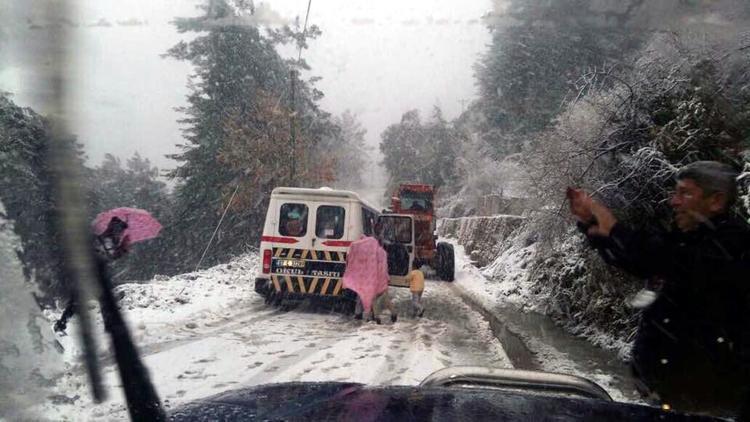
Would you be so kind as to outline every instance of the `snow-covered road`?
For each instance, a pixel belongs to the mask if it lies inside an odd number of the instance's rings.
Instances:
[[[289,381],[350,381],[374,384],[415,385],[437,369],[457,365],[511,367],[508,358],[484,319],[461,300],[449,284],[428,280],[423,300],[427,310],[422,319],[408,317],[409,290],[391,288],[401,317],[394,325],[389,322],[379,325],[353,320],[350,316],[300,309],[284,311],[268,306],[252,290],[252,276],[257,261],[254,256],[246,256],[229,264],[193,274],[155,281],[151,284],[121,286],[124,296],[121,301],[141,351],[161,398],[168,407],[237,387]],[[57,388],[64,397],[44,412],[55,420],[113,419],[126,418],[118,377],[110,364],[106,369],[106,383],[113,394],[110,401],[100,405],[91,405],[83,372],[76,367],[59,380]],[[67,337],[65,344],[71,358],[76,345]],[[176,295],[186,285],[183,295]]]
[[[522,338],[544,370],[579,375],[599,383],[617,400],[634,401],[625,375],[619,374],[622,364],[614,364],[579,344],[584,341],[549,335],[548,331],[561,331],[549,323],[533,327],[510,318],[517,313],[492,301],[498,297],[491,282],[469,262],[461,247],[457,245],[456,283],[427,280],[423,301],[427,309],[422,319],[409,317],[410,294],[407,289],[391,288],[400,316],[394,325],[387,320],[383,325],[354,320],[351,316],[299,308],[285,311],[268,305],[253,291],[258,255],[249,254],[213,268],[170,278],[158,277],[146,284],[129,284],[118,287],[116,291],[134,337],[165,407],[173,408],[187,401],[209,396],[233,388],[292,381],[349,381],[369,384],[416,385],[433,372],[445,367],[460,365],[511,367],[511,361],[482,315],[460,297],[465,297],[485,309],[490,309]],[[119,420],[127,418],[120,382],[105,340],[100,341],[100,356],[105,365],[105,382],[111,394],[110,400],[97,406],[91,403],[86,376],[77,359],[76,318],[69,327],[70,335],[61,339],[69,369],[53,380],[55,394],[37,410],[50,420]]]

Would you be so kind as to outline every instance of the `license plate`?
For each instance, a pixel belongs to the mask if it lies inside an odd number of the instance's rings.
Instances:
[[[346,264],[342,262],[332,262],[281,258],[277,259],[273,259],[271,267],[271,273],[298,276],[314,277],[333,278],[338,278],[342,277],[345,270]]]
[[[301,260],[293,259],[283,259],[278,261],[278,265],[281,267],[290,268],[305,268],[305,261]]]

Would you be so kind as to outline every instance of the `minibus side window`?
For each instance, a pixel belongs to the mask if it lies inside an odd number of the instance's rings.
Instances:
[[[338,206],[328,206],[322,205],[317,208],[316,221],[316,235],[318,238],[329,239],[339,239],[343,237],[345,224],[345,209]]]
[[[305,236],[307,231],[308,209],[307,205],[296,203],[285,203],[280,207],[279,232],[282,236],[301,237]]]

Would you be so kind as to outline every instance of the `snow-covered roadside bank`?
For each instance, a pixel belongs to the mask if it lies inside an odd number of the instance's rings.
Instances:
[[[149,283],[127,283],[115,287],[115,294],[139,351],[144,356],[178,345],[182,342],[196,337],[201,330],[225,329],[231,320],[255,299],[254,287],[252,281],[258,265],[258,254],[249,253],[239,257],[228,263],[192,273],[183,274],[172,277],[158,276]],[[81,351],[78,342],[78,320],[75,315],[68,324],[67,335],[57,336],[64,349],[63,359],[70,369],[61,375],[52,389],[57,400],[41,401],[36,410],[50,420],[95,420],[127,418],[118,374],[111,364],[109,340],[104,334],[103,325],[97,305],[90,302],[91,314],[95,319],[95,330],[98,335],[99,356],[105,364],[103,369],[105,385],[110,394],[110,400],[96,406],[92,401],[85,372],[80,362]],[[155,364],[146,362],[155,382],[158,378],[158,373],[168,368],[181,365],[183,358]],[[50,327],[59,315],[47,311]],[[156,382],[157,390],[162,387]]]
[[[482,283],[471,283],[464,285],[467,290],[476,293],[491,306],[502,305],[511,305],[524,312],[535,312],[546,315],[545,305],[548,293],[531,281],[529,267],[537,245],[532,244],[527,246],[516,245],[508,248],[496,257],[494,261],[484,268],[478,269],[472,265],[476,273],[482,275]],[[631,344],[622,338],[590,326],[588,327],[577,327],[575,334],[586,339],[596,346],[613,351],[624,361],[628,360]],[[581,262],[567,262],[572,272]],[[453,239],[454,248],[462,247]]]
[[[549,318],[539,313],[533,304],[535,295],[525,270],[526,260],[533,252],[534,244],[525,248],[511,249],[497,259],[489,266],[481,270],[474,265],[467,256],[463,247],[454,240],[447,240],[454,245],[456,256],[456,274],[455,287],[473,301],[495,316],[512,332],[521,339],[526,346],[535,356],[541,370],[578,375],[592,380],[603,386],[616,401],[641,402],[632,384],[627,366],[614,353],[594,346],[584,339],[573,336],[554,324]],[[486,275],[489,271],[496,276],[501,271],[503,275],[503,282],[489,279]]]
[[[0,319],[0,421],[38,420],[43,416],[32,407],[37,403],[48,399],[49,386],[55,382],[56,375],[67,369],[60,355],[59,345],[55,343],[54,336],[47,328],[47,323],[32,296],[32,284],[26,281],[22,264],[19,258],[22,247],[21,241],[14,231],[14,223],[6,218],[5,208],[0,201],[0,283],[2,287],[0,294],[0,308],[2,312]]]
[[[115,294],[137,344],[148,344],[167,341],[175,337],[180,337],[184,330],[194,329],[197,324],[208,324],[221,321],[241,307],[243,302],[254,296],[253,278],[258,266],[258,256],[253,252],[238,257],[229,263],[191,273],[182,274],[172,277],[158,276],[149,283],[126,283],[115,287]],[[67,331],[69,335],[59,338],[65,349],[65,356],[74,364],[77,360],[79,351],[77,341],[77,320],[74,316]],[[103,338],[98,344],[104,349],[109,349]],[[49,313],[49,320],[55,320],[58,315]],[[101,328],[102,323],[100,318],[96,321]],[[99,317],[98,310],[91,315]],[[96,309],[92,301],[91,306]]]
[[[512,306],[525,312],[537,312],[548,316],[572,335],[584,338],[595,346],[614,351],[623,362],[629,360],[632,338],[638,318],[637,312],[627,306],[627,299],[639,289],[637,284],[603,264],[598,256],[584,245],[584,239],[572,229],[564,238],[550,244],[541,242],[537,233],[527,224],[528,218],[514,216],[498,215],[485,217],[467,217],[439,220],[438,231],[440,235],[464,246],[466,256],[479,268],[486,281],[481,286],[483,295],[492,299],[492,304]]]

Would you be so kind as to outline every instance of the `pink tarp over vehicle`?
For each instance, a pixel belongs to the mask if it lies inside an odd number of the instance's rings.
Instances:
[[[365,237],[352,243],[347,256],[347,264],[343,279],[343,287],[355,291],[362,302],[365,313],[370,312],[375,297],[387,290],[389,281],[386,252],[374,237]]]

